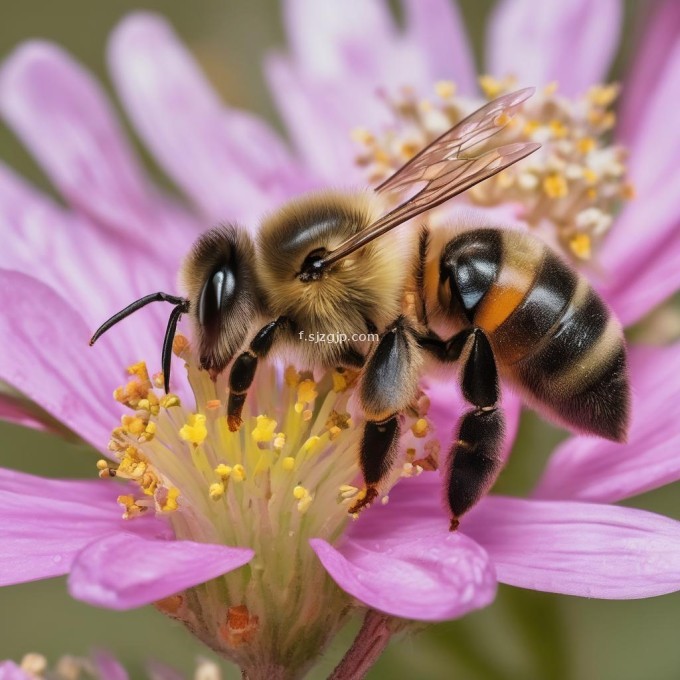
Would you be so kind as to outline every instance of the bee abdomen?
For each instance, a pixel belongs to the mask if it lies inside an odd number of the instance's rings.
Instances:
[[[532,349],[510,367],[510,371],[522,388],[550,411],[556,419],[577,430],[594,434],[618,441],[625,439],[629,412],[629,392],[624,341],[620,326],[584,278],[570,272],[578,282],[558,319]]]

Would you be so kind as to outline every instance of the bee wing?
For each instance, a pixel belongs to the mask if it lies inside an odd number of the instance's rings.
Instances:
[[[324,264],[329,264],[344,257],[374,239],[402,223],[442,203],[499,172],[537,150],[541,144],[531,143],[517,143],[501,146],[476,155],[466,155],[467,151],[501,131],[508,122],[504,119],[534,92],[534,88],[526,88],[493,100],[464,119],[425,148],[378,187],[375,191],[381,194],[404,191],[424,183],[423,187],[406,201],[377,220],[366,229],[347,240],[324,258]]]

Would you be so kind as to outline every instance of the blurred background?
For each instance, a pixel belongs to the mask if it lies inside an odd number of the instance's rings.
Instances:
[[[600,679],[635,680],[673,680],[680,677],[680,595],[626,602],[593,601],[528,592],[502,586],[495,604],[462,620],[433,626],[393,644],[368,677],[373,678],[417,678],[425,680]],[[216,0],[178,0],[95,2],[88,0],[3,0],[0,33],[0,55],[3,59],[19,42],[32,37],[47,38],[63,45],[112,91],[104,63],[107,34],[125,13],[142,7],[166,14],[199,61],[216,89],[232,104],[260,113],[282,130],[259,67],[268,49],[285,47],[278,0],[253,0],[227,3]],[[144,661],[155,657],[188,673],[199,656],[211,656],[178,624],[174,624],[151,608],[125,613],[97,610],[69,599],[63,578],[49,581],[0,589],[0,659],[19,659],[27,652],[43,652],[52,663],[62,654],[86,654],[94,647],[110,648],[125,664],[133,678],[141,677]],[[93,450],[10,425],[0,424],[0,465],[47,476],[92,478],[96,456]],[[528,412],[524,418],[514,454],[497,487],[501,493],[526,494],[536,481],[548,455],[563,435]],[[47,191],[53,191],[36,164],[9,131],[0,123],[0,158]],[[631,504],[680,519],[679,484],[634,499]],[[481,49],[484,25],[493,0],[464,0],[460,3],[477,55]],[[642,1],[626,3],[626,21],[623,42],[611,77],[621,74],[636,35],[637,17],[645,8]],[[355,631],[351,628],[340,638],[312,677],[324,678],[339,659]],[[641,335],[659,327],[669,307],[635,331]],[[139,146],[151,173],[161,182],[165,181]],[[224,677],[239,677],[236,669],[225,665]]]

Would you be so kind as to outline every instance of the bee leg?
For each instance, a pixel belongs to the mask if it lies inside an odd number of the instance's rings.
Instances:
[[[366,420],[360,448],[360,465],[366,486],[365,495],[350,507],[349,512],[354,514],[370,504],[378,495],[378,485],[390,471],[396,454],[400,432],[399,413],[412,402],[417,391],[420,362],[420,352],[414,332],[405,317],[399,317],[392,327],[384,333],[378,345],[368,359],[363,373],[359,393]]]
[[[462,389],[465,399],[476,407],[463,416],[456,441],[450,452],[448,466],[447,499],[452,515],[450,530],[457,529],[460,517],[472,507],[492,485],[501,469],[503,461],[501,455],[504,432],[504,422],[502,413],[497,407],[499,396],[499,386],[497,370],[491,346],[483,331],[475,328],[469,334],[469,348],[462,371]]]
[[[474,328],[467,328],[456,334],[448,340],[444,340],[431,331],[426,334],[422,334],[418,335],[418,342],[421,348],[432,355],[439,360],[445,363],[454,362],[458,360],[469,337],[474,332]]]
[[[248,390],[253,381],[257,366],[258,360],[266,357],[270,351],[276,338],[277,331],[282,327],[288,325],[290,319],[282,316],[266,325],[259,330],[247,349],[236,358],[229,374],[229,393],[227,411],[228,429],[233,432],[237,431],[242,423],[241,414],[247,395]]]

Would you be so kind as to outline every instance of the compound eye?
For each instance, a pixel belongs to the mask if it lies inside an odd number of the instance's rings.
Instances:
[[[215,333],[219,330],[221,316],[234,296],[236,288],[236,278],[234,273],[228,265],[224,265],[213,271],[203,287],[199,298],[198,313],[199,322],[209,335]]]

